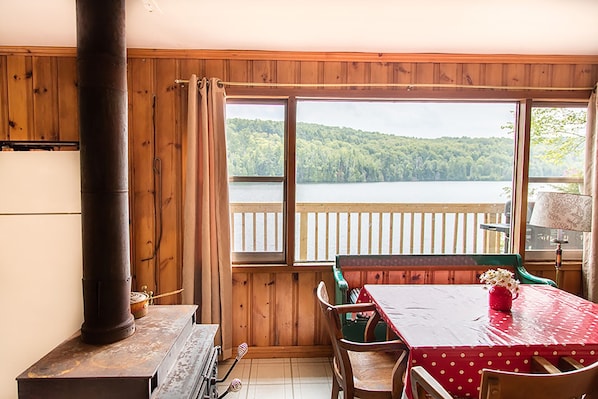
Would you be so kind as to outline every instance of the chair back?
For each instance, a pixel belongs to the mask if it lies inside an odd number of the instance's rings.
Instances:
[[[543,399],[547,398],[556,399],[598,399],[598,362],[581,369],[557,374],[527,374],[483,369],[480,395],[480,399]]]
[[[332,344],[334,355],[334,362],[333,371],[340,386],[345,392],[353,392],[353,373],[349,356],[346,350],[339,345],[339,341],[343,338],[340,317],[337,307],[331,304],[327,290],[324,282],[320,282],[317,288],[316,294]]]

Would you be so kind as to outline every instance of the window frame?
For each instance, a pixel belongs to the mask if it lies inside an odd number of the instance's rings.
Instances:
[[[428,93],[414,96],[410,93],[399,93],[395,91],[362,89],[321,91],[323,90],[288,88],[230,88],[227,92],[227,101],[237,102],[260,103],[271,101],[286,101],[284,159],[286,179],[284,183],[283,218],[287,226],[283,233],[284,246],[282,259],[274,257],[260,257],[251,253],[233,253],[233,264],[237,266],[244,265],[255,266],[260,264],[269,265],[275,264],[291,266],[321,265],[321,262],[295,263],[295,244],[296,164],[295,149],[296,143],[296,128],[297,100],[333,100],[349,101],[370,100],[393,101],[469,102],[513,102],[518,104],[515,119],[515,136],[514,163],[512,185],[511,234],[508,252],[517,253],[526,258],[525,239],[528,186],[530,182],[529,169],[531,125],[531,108],[540,104],[547,106],[569,106],[582,107],[587,106],[587,99],[571,97],[564,100],[560,98],[536,100],[532,97],[524,98],[503,93],[499,96],[494,93],[479,93],[475,95],[467,95],[462,92]],[[554,251],[548,250],[534,252],[534,260],[554,259]],[[581,260],[581,251],[570,251],[567,256],[573,260]]]
[[[587,103],[583,103],[578,101],[559,101],[539,100],[537,101],[531,100],[530,117],[531,122],[531,109],[536,108],[587,108]],[[537,183],[574,183],[583,184],[583,177],[579,178],[569,177],[554,177],[528,176],[527,181],[525,186],[526,196],[529,191],[529,185]],[[551,249],[537,250],[525,250],[525,239],[523,239],[523,249],[526,259],[533,261],[549,261],[555,259],[555,250]],[[565,244],[562,249],[568,260],[577,260],[581,261],[583,254],[583,249],[567,249]],[[523,216],[523,220],[527,220],[527,204],[522,208],[521,213]],[[526,134],[531,138],[531,123]],[[526,170],[529,171],[529,153]],[[530,144],[527,149],[528,153],[532,149]]]
[[[290,238],[288,233],[294,231],[294,220],[291,222],[287,216],[294,213],[295,208],[294,201],[294,184],[289,184],[289,177],[294,179],[294,169],[290,168],[289,164],[294,156],[290,150],[290,141],[289,102],[289,98],[269,97],[250,97],[252,98],[227,96],[227,104],[277,105],[284,106],[283,139],[283,176],[229,176],[229,182],[271,182],[282,183],[283,188],[282,209],[282,248],[281,252],[251,252],[231,251],[231,259],[233,264],[278,264],[287,263],[290,248],[293,247],[288,244]],[[289,176],[289,171],[293,171],[290,177]]]

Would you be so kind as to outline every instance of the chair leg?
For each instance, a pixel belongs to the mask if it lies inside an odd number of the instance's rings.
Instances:
[[[333,376],[332,381],[332,392],[331,399],[338,399],[340,388],[338,381],[335,376]]]

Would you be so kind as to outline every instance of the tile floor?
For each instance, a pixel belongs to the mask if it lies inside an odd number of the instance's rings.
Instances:
[[[218,384],[218,391],[220,395],[225,392],[232,378],[239,378],[242,382],[242,389],[237,392],[231,392],[226,395],[225,399],[330,399],[332,384],[331,358],[281,358],[279,359],[241,359],[225,382]],[[232,359],[219,363],[219,376],[223,377],[231,366]]]

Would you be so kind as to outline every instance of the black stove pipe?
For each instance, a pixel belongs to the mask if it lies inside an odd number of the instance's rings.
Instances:
[[[125,0],[76,0],[77,29],[77,63],[80,124],[81,198],[84,321],[81,330],[82,341],[92,344],[107,344],[121,340],[133,334],[135,330],[134,319],[130,311],[130,295],[131,291],[129,233],[127,105],[126,39],[125,34]]]

